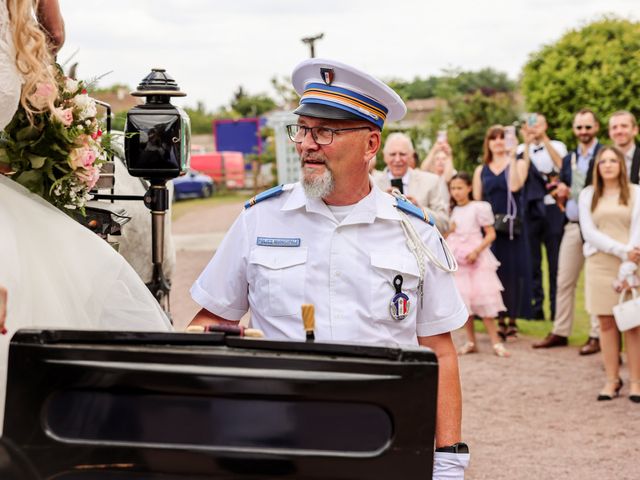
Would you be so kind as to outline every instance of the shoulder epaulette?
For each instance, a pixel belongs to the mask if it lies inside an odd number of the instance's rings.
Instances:
[[[408,201],[404,200],[400,198],[396,198],[396,207],[406,213],[410,214],[419,218],[434,227],[435,222],[431,215],[427,212],[421,208],[416,206],[412,203]]]
[[[254,205],[270,198],[273,198],[278,196],[288,189],[288,185],[282,184],[277,186],[270,189],[264,191],[253,197],[246,202],[245,203],[244,208],[247,209]]]

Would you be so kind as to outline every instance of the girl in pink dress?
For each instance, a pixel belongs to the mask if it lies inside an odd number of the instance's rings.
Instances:
[[[449,184],[449,190],[453,207],[450,222],[451,227],[447,237],[447,241],[459,265],[455,278],[458,288],[469,311],[470,316],[465,326],[467,341],[458,351],[460,355],[477,352],[473,315],[481,317],[491,340],[495,354],[501,357],[511,356],[500,340],[495,322],[499,312],[506,310],[501,293],[503,287],[496,273],[499,263],[489,248],[496,237],[494,226],[494,217],[490,204],[485,201],[472,201],[472,178],[464,171],[453,176]]]

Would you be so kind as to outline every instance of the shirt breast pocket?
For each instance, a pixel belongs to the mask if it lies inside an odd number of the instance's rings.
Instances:
[[[250,252],[249,262],[254,271],[254,284],[257,306],[260,309],[264,308],[267,315],[280,316],[294,315],[301,312],[301,306],[304,301],[304,293],[307,256],[307,247],[256,247]]]
[[[418,287],[420,275],[416,259],[411,255],[387,251],[371,252],[370,257],[372,274],[370,278],[371,298],[371,315],[374,320],[402,323],[409,323],[411,318],[416,319],[415,315],[418,299]],[[398,274],[402,277],[402,283],[401,292],[409,296],[409,317],[398,321],[392,317],[390,311],[390,304],[396,292],[393,281]]]

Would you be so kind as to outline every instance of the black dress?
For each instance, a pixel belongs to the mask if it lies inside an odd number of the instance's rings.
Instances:
[[[504,288],[502,294],[504,303],[507,309],[501,316],[531,318],[531,287],[529,257],[529,250],[527,242],[526,224],[523,220],[522,191],[512,192],[512,194],[517,206],[517,215],[522,222],[522,233],[510,239],[508,234],[497,232],[496,239],[490,248],[500,263],[497,272],[498,276]],[[499,213],[506,214],[508,197],[506,169],[496,175],[487,165],[483,165],[481,173],[483,199],[491,204],[494,214]]]

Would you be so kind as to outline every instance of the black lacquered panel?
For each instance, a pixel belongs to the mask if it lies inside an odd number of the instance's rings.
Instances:
[[[94,441],[102,443],[149,444],[202,446],[216,448],[246,448],[250,449],[326,451],[346,453],[372,453],[380,451],[390,443],[393,430],[391,419],[384,409],[374,404],[343,402],[300,401],[257,398],[224,398],[155,394],[73,390],[54,394],[46,406],[46,420],[48,428],[53,435],[71,441]]]

